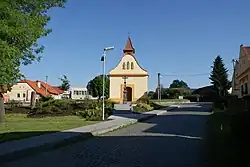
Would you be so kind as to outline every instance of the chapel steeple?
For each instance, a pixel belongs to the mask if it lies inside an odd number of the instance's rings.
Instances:
[[[135,53],[135,50],[132,44],[132,42],[130,37],[129,35],[125,48],[123,50],[124,53],[133,54]]]

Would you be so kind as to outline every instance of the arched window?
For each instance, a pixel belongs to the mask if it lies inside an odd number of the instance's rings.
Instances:
[[[134,65],[132,61],[131,63],[131,69],[133,70],[134,69]]]
[[[127,62],[127,70],[131,69],[130,68],[130,64],[131,63]]]
[[[126,65],[124,61],[123,65],[122,69],[123,68],[124,71],[126,69]]]

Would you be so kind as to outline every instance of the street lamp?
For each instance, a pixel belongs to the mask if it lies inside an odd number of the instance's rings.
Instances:
[[[105,92],[105,64],[106,52],[109,51],[113,50],[114,48],[113,46],[111,47],[104,48],[103,56],[102,56],[101,60],[103,63],[103,82],[102,87],[103,85],[102,100],[103,100],[102,103],[103,103],[102,106],[102,120],[105,120],[105,98],[104,100]]]

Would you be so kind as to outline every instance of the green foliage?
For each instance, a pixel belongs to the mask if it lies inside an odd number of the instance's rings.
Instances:
[[[38,100],[41,102],[44,102],[49,101],[55,99],[51,96],[40,96],[42,97]]]
[[[150,104],[150,100],[148,96],[145,95],[143,96],[137,100],[137,103],[141,103]]]
[[[89,121],[98,121],[102,120],[102,108],[100,107],[94,107],[96,108],[92,108],[84,110],[83,110],[76,112],[76,115],[80,116]],[[105,119],[109,117],[111,114],[111,110],[106,108],[105,109]]]
[[[174,81],[170,84],[169,88],[188,88],[188,87],[187,83],[182,80],[181,80],[175,79],[177,80],[172,80]]]
[[[72,103],[72,101],[68,100],[54,100],[52,99],[47,101],[41,102],[40,102],[35,110],[30,113],[30,115],[73,115],[74,113]]]
[[[20,72],[20,65],[22,64],[26,65],[31,63],[35,60],[40,61],[40,55],[44,49],[44,47],[38,44],[37,40],[41,37],[46,36],[51,32],[51,29],[47,29],[46,25],[50,19],[48,15],[48,10],[54,7],[62,7],[67,0],[55,0],[51,1],[45,0],[2,0],[0,3],[0,55],[0,85],[12,85],[18,80],[24,77]]]
[[[148,94],[149,99],[155,99],[156,97],[154,96],[158,96],[155,94],[157,93],[153,91],[149,91]]]
[[[212,83],[213,87],[219,96],[223,96],[224,97],[228,94],[228,90],[231,86],[229,81],[228,78],[228,71],[225,66],[223,62],[223,59],[219,56],[217,56],[214,61],[213,64],[211,73],[209,78],[211,81],[211,85]]]
[[[70,86],[70,82],[65,74],[64,76],[63,74],[63,78],[58,78],[60,79],[62,83],[60,87],[61,89],[65,91],[69,90]]]
[[[133,106],[133,111],[140,112],[146,112],[152,110],[153,110],[153,106],[152,108],[149,104],[143,103],[139,103],[135,106]]]
[[[31,111],[28,116],[31,117],[35,117],[56,116],[60,116],[77,115],[82,117],[88,120],[101,120],[102,118],[102,103],[92,100],[84,100],[78,101],[74,100],[62,99],[53,100],[55,99],[49,99],[51,100],[43,101],[39,101],[37,108]],[[106,118],[113,113],[112,112],[114,104],[111,102],[106,101],[105,104],[105,118]]]
[[[246,153],[250,148],[249,140],[250,140],[249,134],[250,124],[249,120],[250,116],[249,112],[239,111],[235,111],[234,113],[226,112],[218,112],[213,114],[209,116],[207,124],[208,124],[207,133],[205,140],[206,146],[206,151],[208,154],[206,157],[206,161],[209,162],[208,166],[229,166],[227,167],[236,166],[249,166],[248,157]],[[234,104],[237,105],[239,104]]]
[[[93,96],[94,97],[98,97],[100,99],[102,95],[103,91],[103,75],[98,75],[100,76],[96,76],[93,80],[89,81],[88,85],[87,86],[87,87],[89,94]],[[104,94],[107,99],[109,96],[109,79],[106,75],[105,77],[105,94]]]
[[[180,96],[184,96],[190,94],[190,89],[186,88],[162,88],[161,95],[163,100],[164,99],[176,99]]]

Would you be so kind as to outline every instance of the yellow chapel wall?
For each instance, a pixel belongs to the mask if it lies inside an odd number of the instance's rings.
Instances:
[[[147,71],[142,68],[138,63],[135,58],[136,57],[127,54],[123,56],[119,63],[115,68],[111,70],[109,74],[110,76],[110,100],[120,102],[122,102],[122,93],[123,89],[124,79],[122,79],[122,76],[128,76],[127,82],[127,86],[133,87],[132,88],[132,95],[133,101],[135,101],[144,95],[148,90],[148,75]],[[134,65],[134,67],[132,70],[131,67],[131,61]],[[127,62],[129,62],[129,69],[127,69]],[[123,63],[125,63],[125,65],[126,69],[123,69]]]
[[[117,66],[113,69],[111,70],[109,74],[111,75],[114,74],[142,74],[146,75],[148,74],[147,71],[143,70],[137,62],[135,58],[133,56],[126,54],[128,55],[124,55]],[[127,69],[124,70],[123,67],[123,63],[125,63],[126,68],[127,66],[127,62],[133,62],[134,66],[134,68],[132,71],[131,68]]]
[[[144,94],[148,92],[148,76],[139,76],[137,77],[128,77],[126,84],[128,87],[132,87],[132,101],[135,101],[142,97]],[[122,102],[123,98],[123,97],[124,79],[121,78],[123,77],[110,77],[110,100],[118,102]]]

